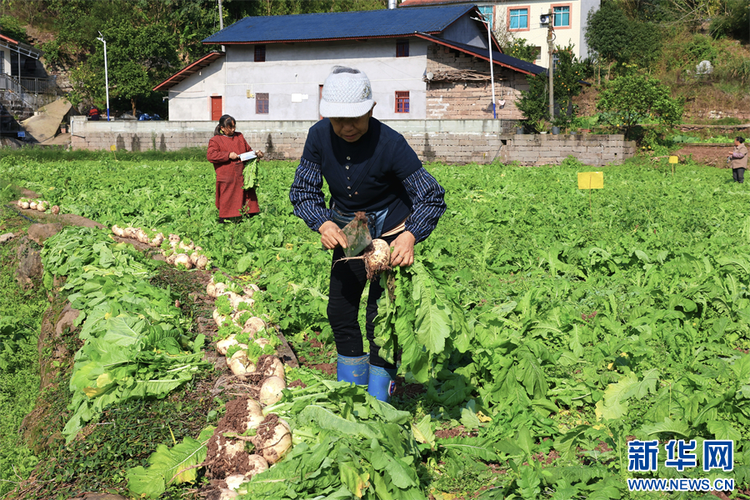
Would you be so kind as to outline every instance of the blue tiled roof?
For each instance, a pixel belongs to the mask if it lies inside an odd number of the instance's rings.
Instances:
[[[542,73],[546,73],[547,69],[532,63],[504,54],[493,48],[492,53],[493,63],[515,69],[528,74],[537,75]],[[487,49],[477,47],[449,40],[445,40],[432,36],[424,36],[423,38],[429,39],[440,44],[453,47],[470,54],[478,56],[489,61],[489,53]]]
[[[280,16],[246,17],[203,40],[204,44],[267,43],[294,42],[324,40],[407,36],[419,32],[434,34],[441,32],[466,13],[475,9],[475,5],[457,5],[455,6],[399,9],[390,9],[354,12],[308,14]]]

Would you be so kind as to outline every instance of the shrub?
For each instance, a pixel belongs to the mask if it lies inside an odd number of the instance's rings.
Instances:
[[[649,119],[653,119],[660,123],[669,127],[681,121],[684,105],[683,99],[675,99],[671,97],[669,89],[658,80],[647,75],[629,74],[618,78],[608,83],[605,89],[601,92],[597,105],[597,109],[604,112],[600,118],[619,128],[624,129],[624,133],[628,137],[635,126]]]

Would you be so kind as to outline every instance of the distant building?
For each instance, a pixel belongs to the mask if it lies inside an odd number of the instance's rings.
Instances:
[[[47,75],[43,65],[39,60],[43,53],[34,47],[0,34],[0,134],[15,133],[19,128],[17,121],[32,116],[36,109],[53,99],[57,90],[56,79]]]
[[[538,55],[535,63],[546,68],[549,60],[547,39],[548,27],[540,22],[540,16],[547,14],[552,10],[556,45],[563,47],[573,44],[575,55],[582,59],[588,57],[589,51],[585,38],[585,31],[589,13],[598,10],[601,0],[563,0],[559,1],[541,0],[485,0],[470,2],[459,0],[404,0],[398,8],[457,5],[475,5],[486,18],[491,20],[493,32],[506,33],[517,39],[525,38],[526,44],[538,47]]]
[[[322,86],[333,65],[348,65],[364,71],[371,80],[376,103],[374,117],[388,120],[411,119],[493,119],[490,57],[494,68],[497,119],[522,119],[521,114],[514,104],[521,91],[528,88],[526,77],[544,72],[544,68],[503,54],[495,38],[489,40],[486,25],[480,19],[480,11],[473,5],[451,5],[442,7],[404,8],[372,11],[261,17],[247,17],[205,39],[203,43],[218,49],[179,71],[153,89],[168,92],[170,121],[217,120],[225,112],[242,121],[313,120],[319,119],[319,103]]]

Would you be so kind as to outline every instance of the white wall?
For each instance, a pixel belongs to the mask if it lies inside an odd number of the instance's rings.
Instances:
[[[254,45],[241,45],[227,46],[226,56],[175,86],[169,93],[169,121],[210,120],[210,95],[223,96],[224,111],[239,121],[297,120],[317,120],[319,115],[319,90],[334,65],[348,65],[361,70],[369,77],[377,104],[373,115],[379,119],[424,119],[426,115],[426,83],[422,81],[427,59],[426,52],[428,42],[410,37],[409,57],[396,57],[396,39],[371,39],[366,41],[283,44],[266,44],[266,62],[254,62]],[[410,91],[410,113],[395,113],[395,91]],[[255,95],[259,93],[269,93],[269,114],[257,114]]]
[[[224,58],[220,58],[211,65],[192,75],[168,91],[169,105],[169,119],[176,121],[211,121],[210,95],[224,95],[225,68]]]
[[[577,57],[582,59],[588,56],[588,48],[585,44],[584,34],[589,10],[598,10],[599,0],[562,0],[558,1],[540,0],[514,0],[510,2],[495,5],[494,13],[496,26],[508,31],[516,39],[526,39],[526,44],[541,47],[541,53],[535,64],[545,67],[549,66],[548,46],[547,42],[548,28],[540,23],[540,14],[549,12],[551,6],[570,6],[570,28],[556,27],[554,31],[556,37],[554,42],[556,46],[565,47],[570,44],[574,44],[574,52]],[[519,7],[529,7],[529,30],[510,31],[508,15],[510,9]]]

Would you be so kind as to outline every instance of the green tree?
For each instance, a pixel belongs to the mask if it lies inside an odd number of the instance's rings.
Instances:
[[[524,114],[525,118],[522,122],[526,130],[537,133],[543,130],[544,121],[549,119],[548,82],[547,84],[548,77],[546,73],[527,77],[527,81],[529,85],[529,91],[521,91],[521,99],[516,104],[519,110]]]
[[[0,33],[1,33],[17,41],[26,42],[27,36],[26,31],[17,18],[9,15],[4,15],[0,17]]]
[[[743,41],[748,40],[750,27],[750,11],[747,0],[726,0],[724,11],[713,17],[710,27],[711,34],[717,38],[728,37],[732,37]]]
[[[138,101],[150,97],[154,85],[168,76],[178,68],[176,36],[163,23],[135,26],[128,24],[109,25],[101,30],[107,45],[107,63],[110,100],[123,99],[129,101],[134,116]],[[104,103],[105,89],[104,46],[97,40],[98,45],[89,58],[71,73],[71,79],[82,96],[89,96],[99,103]]]
[[[576,115],[576,108],[572,101],[573,97],[579,95],[582,89],[581,84],[585,71],[584,64],[575,57],[572,44],[568,46],[563,48],[558,46],[556,51],[557,61],[553,73],[553,80],[555,103],[555,109],[556,115],[553,120],[553,124],[561,128],[565,128],[569,127]]]
[[[553,117],[553,124],[562,128],[567,128],[575,117],[576,109],[572,102],[572,98],[581,93],[581,81],[584,76],[584,64],[575,57],[572,44],[568,47],[556,47],[557,61],[553,74],[555,118]],[[541,132],[544,121],[551,119],[549,112],[549,101],[548,76],[546,72],[538,75],[527,77],[530,90],[521,92],[521,98],[517,103],[517,107],[524,113],[525,119],[523,123],[526,129],[536,132]]]
[[[653,23],[630,19],[624,10],[615,2],[609,1],[603,3],[599,10],[590,12],[588,16],[585,38],[589,47],[597,53],[605,62],[609,63],[609,69],[616,63],[623,65],[630,62],[636,63],[640,66],[647,67],[655,62],[661,50],[660,30]]]
[[[611,124],[623,129],[627,137],[635,126],[650,118],[670,127],[679,122],[682,117],[684,102],[680,99],[672,98],[668,87],[664,85],[658,80],[647,75],[631,74],[618,77],[608,83],[601,93],[597,102],[597,109],[603,113],[600,118]]]
[[[507,46],[503,47],[503,53],[522,60],[533,63],[539,54],[539,49],[535,46],[526,44],[526,39],[520,38],[514,39]]]

